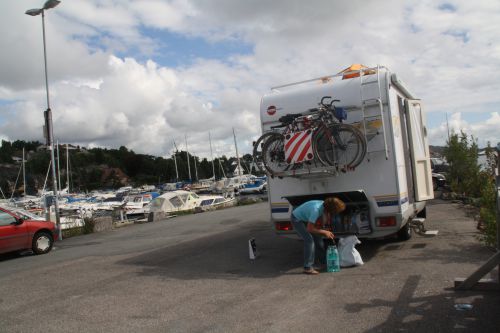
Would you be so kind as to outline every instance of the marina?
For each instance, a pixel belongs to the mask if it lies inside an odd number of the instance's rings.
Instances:
[[[114,191],[93,191],[87,194],[81,194],[61,193],[58,197],[58,205],[60,216],[61,230],[84,227],[86,219],[89,220],[108,216],[117,224],[125,222],[151,222],[156,220],[174,217],[180,214],[199,213],[236,206],[241,202],[258,201],[267,200],[265,185],[265,178],[248,175],[216,181],[206,180],[186,186],[183,182],[162,185],[158,189],[154,186],[143,186],[139,188],[134,188],[130,186],[122,187]],[[44,218],[56,222],[55,214],[54,195],[45,194],[41,196],[30,196],[0,200],[0,205],[7,207],[14,207],[23,209],[40,218]],[[260,188],[256,191],[246,191],[247,188],[253,188],[257,182]]]

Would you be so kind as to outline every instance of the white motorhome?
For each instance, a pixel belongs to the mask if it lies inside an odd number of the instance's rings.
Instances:
[[[293,208],[308,200],[337,196],[346,203],[347,210],[332,223],[335,235],[356,233],[360,238],[378,238],[396,234],[403,240],[410,239],[412,232],[409,222],[416,217],[425,217],[425,203],[434,196],[433,191],[429,151],[424,113],[421,102],[408,89],[396,74],[381,66],[370,68],[359,65],[354,65],[337,74],[272,88],[271,92],[262,97],[260,112],[263,133],[271,131],[271,127],[280,124],[278,120],[282,115],[297,113],[307,114],[308,110],[317,107],[322,97],[328,96],[341,101],[334,104],[347,110],[347,118],[343,123],[355,125],[362,131],[367,143],[367,151],[363,162],[353,170],[345,172],[313,162],[278,176],[268,178],[268,189],[271,218],[275,231],[281,234],[293,233],[290,217]]]

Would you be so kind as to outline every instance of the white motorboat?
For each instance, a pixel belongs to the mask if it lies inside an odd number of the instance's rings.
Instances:
[[[168,215],[170,215],[181,212],[190,212],[188,211],[196,212],[210,210],[222,207],[227,207],[236,203],[234,196],[230,196],[226,197],[221,195],[198,195],[193,192],[182,190],[177,190],[175,191],[167,192],[151,201],[149,209],[150,209],[150,213],[156,214],[161,213]]]
[[[225,196],[221,195],[204,195],[199,197],[202,199],[198,207],[194,208],[196,212],[214,210],[222,208],[231,207],[236,204],[236,198],[232,195]]]
[[[258,178],[246,184],[245,183],[243,188],[239,189],[239,193],[242,194],[249,194],[264,193],[266,190],[267,184],[267,180]]]

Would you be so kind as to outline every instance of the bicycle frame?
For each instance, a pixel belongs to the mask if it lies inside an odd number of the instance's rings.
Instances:
[[[315,160],[326,166],[331,166],[342,167],[343,170],[351,170],[361,162],[360,156],[364,156],[357,147],[354,155],[348,155],[350,150],[350,144],[352,136],[343,138],[344,133],[350,133],[354,134],[355,141],[359,144],[360,137],[351,129],[347,130],[346,127],[351,125],[342,125],[342,119],[336,116],[333,102],[338,100],[333,100],[328,105],[323,102],[328,97],[324,97],[319,104],[319,108],[309,109],[310,114],[305,115],[301,114],[288,114],[280,118],[281,125],[270,127],[275,133],[271,132],[266,133],[259,138],[258,143],[261,140],[263,151],[266,145],[268,152],[268,162],[277,163],[278,168],[282,171],[293,169],[302,166],[304,162],[309,162]],[[305,160],[294,161],[285,151],[289,146],[285,147],[283,142],[289,139],[288,135],[294,133],[305,131],[310,129],[313,133],[312,141],[317,145],[313,149],[314,158]],[[265,161],[264,166],[272,173],[274,172],[273,168],[267,166]],[[258,156],[258,147],[254,149],[254,156]],[[345,160],[345,156],[352,156],[351,160]],[[278,128],[283,128],[279,131],[275,131]],[[356,160],[358,163],[353,165]],[[334,125],[338,123],[338,127]],[[322,147],[320,151],[318,147]]]

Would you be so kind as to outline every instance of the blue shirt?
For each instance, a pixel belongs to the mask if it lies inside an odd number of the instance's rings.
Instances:
[[[292,213],[298,220],[311,223],[315,223],[318,218],[322,216],[324,207],[323,206],[324,200],[312,200],[304,203],[294,209]]]

